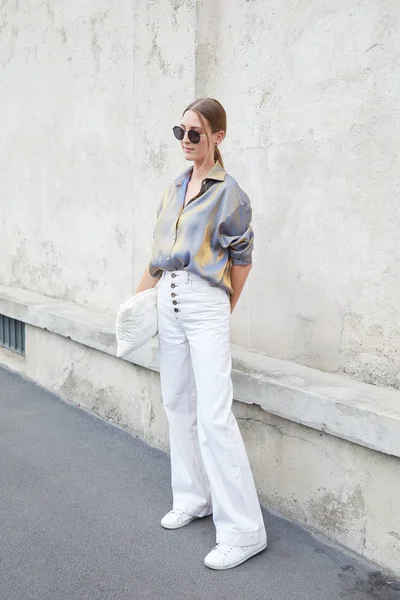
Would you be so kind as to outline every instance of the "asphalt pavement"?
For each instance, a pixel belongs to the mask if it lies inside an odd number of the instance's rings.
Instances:
[[[264,514],[269,538],[269,549],[239,567],[226,571],[211,571],[204,566],[203,559],[216,542],[212,518],[197,520],[181,530],[169,531],[160,528],[160,519],[171,507],[170,477],[168,456],[127,432],[63,400],[20,376],[0,367],[0,600],[313,600],[400,600],[400,584],[383,575],[378,569],[346,551],[265,510]]]

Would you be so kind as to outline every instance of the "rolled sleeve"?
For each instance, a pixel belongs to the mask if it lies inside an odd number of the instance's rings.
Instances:
[[[244,266],[252,264],[252,255],[254,244],[254,233],[251,226],[252,214],[251,206],[248,197],[239,188],[236,193],[230,195],[228,213],[219,226],[218,232],[221,246],[228,249],[231,262],[233,266]]]

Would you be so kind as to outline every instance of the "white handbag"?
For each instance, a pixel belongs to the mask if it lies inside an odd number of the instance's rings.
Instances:
[[[158,330],[157,303],[157,288],[152,288],[136,294],[120,306],[116,319],[117,356],[122,357],[142,346],[157,334]]]

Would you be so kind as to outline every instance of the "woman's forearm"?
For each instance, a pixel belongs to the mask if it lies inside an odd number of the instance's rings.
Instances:
[[[233,289],[233,293],[230,299],[231,309],[232,313],[238,301],[243,289],[251,269],[253,265],[248,265],[244,266],[234,265],[231,269],[231,284]]]
[[[150,269],[146,268],[141,279],[136,291],[136,293],[138,293],[155,287],[159,280],[159,278],[156,278],[150,275],[149,270]]]

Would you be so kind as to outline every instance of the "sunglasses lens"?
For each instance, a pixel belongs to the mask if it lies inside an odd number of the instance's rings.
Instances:
[[[188,136],[190,141],[195,144],[198,144],[200,141],[200,133],[194,130],[189,130],[188,132]]]
[[[179,140],[181,141],[184,137],[185,133],[183,129],[179,126],[174,126],[173,129],[174,136]]]
[[[189,130],[188,133],[188,137],[191,143],[196,144],[200,142],[201,137],[199,133],[200,132],[198,132],[194,130]],[[181,141],[184,139],[185,135],[185,131],[182,127],[178,126],[174,126],[173,129],[174,136],[179,140]]]

